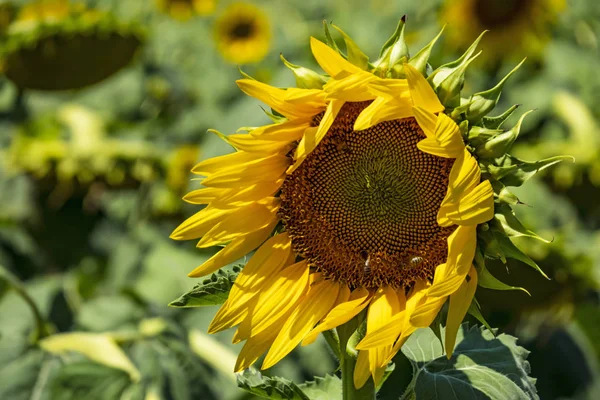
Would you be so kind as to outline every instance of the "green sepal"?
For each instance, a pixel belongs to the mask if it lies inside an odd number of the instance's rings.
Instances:
[[[498,134],[476,148],[475,153],[479,158],[488,159],[498,158],[506,154],[511,148],[518,136],[523,121],[526,116],[534,110],[530,110],[522,115],[516,125],[511,129],[505,132]]]
[[[337,52],[345,58],[347,57],[341,52],[341,51],[337,45],[331,34],[329,30],[328,23],[326,20],[323,20],[324,34],[325,34],[326,44]]]
[[[493,110],[499,100],[504,85],[511,75],[517,71],[525,61],[524,59],[514,68],[494,87],[488,90],[472,95],[466,107],[466,118],[470,121],[475,123],[479,121],[490,112]]]
[[[392,35],[384,44],[380,51],[379,58],[380,59],[381,59],[388,49],[394,45],[402,33],[403,32],[406,20],[406,15],[404,15],[399,21],[395,31]]]
[[[495,129],[490,129],[479,126],[472,126],[468,133],[468,141],[471,146],[476,147],[480,146],[493,137],[504,132],[503,130]]]
[[[501,182],[506,186],[511,186],[516,187],[520,186],[538,172],[546,168],[564,160],[569,160],[574,161],[573,156],[557,156],[533,162],[524,161],[510,155],[506,155],[503,160],[503,164],[499,166],[491,165],[487,165],[487,171],[492,177]]]
[[[297,65],[293,64],[289,62],[284,58],[283,54],[280,54],[280,58],[286,67],[288,67],[293,73],[295,77],[296,83],[297,88],[314,89],[321,89],[327,81],[326,81],[325,77],[310,69]]]
[[[437,93],[441,103],[448,108],[455,108],[460,106],[460,93],[464,85],[465,75],[466,70],[472,61],[476,59],[481,54],[481,50],[480,52],[471,57],[466,59],[447,75],[447,77],[436,87]]]
[[[204,280],[198,284],[191,290],[169,304],[170,307],[183,308],[220,305],[226,301],[232,286],[237,276],[242,268],[235,266],[230,272],[222,269],[212,274],[210,278]]]
[[[266,115],[276,124],[281,123],[287,121],[287,118],[275,110],[271,108],[271,109],[272,110],[268,111],[261,106],[261,108]]]
[[[509,258],[520,261],[533,268],[539,272],[543,276],[547,279],[550,279],[537,264],[537,263],[524,253],[520,249],[514,245],[510,239],[506,235],[506,234],[499,229],[491,226],[491,231],[494,235],[504,259]]]
[[[486,320],[481,313],[479,304],[475,297],[474,297],[469,308],[467,312],[475,318],[491,332],[496,336],[495,331],[494,331]]]
[[[427,79],[432,85],[436,89],[447,77],[464,63],[464,62],[469,60],[475,51],[477,47],[483,36],[487,31],[484,31],[472,44],[465,52],[461,57],[456,60],[449,63],[443,65],[439,67],[430,74]]]
[[[482,117],[482,123],[485,128],[492,129],[499,129],[503,124],[513,113],[521,104],[515,104],[505,111],[505,112],[498,116],[492,117]]]
[[[551,241],[541,237],[534,232],[528,229],[519,221],[511,207],[505,204],[496,204],[495,209],[494,223],[501,228],[506,235],[510,237],[529,237],[549,244]]]
[[[486,267],[484,259],[483,252],[478,248],[475,255],[475,265],[478,275],[478,286],[489,289],[506,291],[509,290],[520,290],[526,293],[531,296],[529,292],[525,288],[508,285],[499,280],[493,275],[489,271]]]
[[[236,375],[237,379],[237,386],[243,390],[250,393],[263,398],[282,400],[311,400],[293,381],[279,377],[270,377],[264,376],[254,368],[250,368]]]
[[[369,64],[369,58],[350,37],[342,29],[332,23],[331,26],[339,32],[342,36],[344,40],[346,46],[347,54],[347,58],[349,62],[362,69],[367,71]]]
[[[500,182],[494,179],[490,180],[494,193],[494,199],[497,204],[504,204],[513,205],[524,204],[515,194],[508,190],[506,186]],[[487,172],[486,167],[481,167],[483,171]]]
[[[409,59],[408,64],[412,66],[420,72],[426,77],[426,73],[427,65],[433,47],[442,34],[445,28],[445,25],[436,37],[425,46],[414,56]]]
[[[403,64],[408,61],[409,56],[409,52],[404,38],[405,18],[403,17],[399,23],[396,30],[390,39],[384,46],[385,49],[379,59],[374,62],[373,65],[375,69],[373,73],[379,76],[386,76],[392,78],[399,78],[404,76],[403,68]],[[393,39],[393,42],[388,46],[386,45]]]

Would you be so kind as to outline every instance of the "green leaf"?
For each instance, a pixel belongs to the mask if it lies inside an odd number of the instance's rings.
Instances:
[[[314,381],[308,381],[298,386],[304,393],[309,398],[312,400],[342,400],[342,383],[341,379],[333,375],[327,375],[323,378],[316,376]]]
[[[170,307],[184,308],[217,305],[223,304],[226,300],[230,290],[237,276],[241,269],[235,266],[232,271],[228,271],[222,269],[212,274],[210,278],[205,280],[198,284],[191,290],[169,304]]]
[[[78,400],[82,399],[91,400],[109,400],[120,399],[121,397],[132,384],[127,373],[118,369],[114,369],[90,362],[78,362],[63,366],[59,371],[51,386],[52,400]]]
[[[452,399],[484,399],[503,400],[538,399],[533,379],[528,376],[530,372],[529,364],[526,360],[529,352],[516,344],[517,338],[504,334],[495,337],[491,331],[479,327],[468,328],[467,324],[463,324],[458,332],[455,350],[451,358],[447,358],[439,341],[430,328],[420,329],[411,335],[406,344],[402,347],[402,351],[411,362],[414,372],[413,380],[402,398],[433,399],[437,400]]]
[[[260,372],[252,368],[243,371],[237,375],[237,385],[242,389],[255,395],[265,398],[276,400],[310,400],[310,397],[307,396],[298,385],[291,381],[280,377],[265,377]]]

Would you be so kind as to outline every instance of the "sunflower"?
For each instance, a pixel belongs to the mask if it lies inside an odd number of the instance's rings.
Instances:
[[[253,5],[244,3],[235,3],[226,8],[215,24],[214,36],[218,50],[225,59],[231,63],[240,64],[255,63],[261,61],[268,53],[271,43],[271,30],[269,20],[265,13],[259,8]]]
[[[163,12],[168,14],[173,18],[184,21],[190,19],[195,14],[202,16],[211,15],[215,10],[216,4],[216,0],[156,0],[158,8]]]
[[[459,48],[467,47],[483,30],[490,30],[483,44],[486,56],[491,59],[498,59],[507,55],[525,56],[540,56],[545,45],[549,40],[551,24],[557,20],[559,13],[565,6],[565,0],[446,0],[441,16],[442,22],[451,24],[455,29],[449,32],[449,41]]]
[[[0,71],[20,88],[40,90],[67,90],[81,88],[101,81],[117,72],[132,60],[142,42],[144,35],[142,29],[134,23],[124,23],[116,20],[111,14],[93,9],[87,9],[84,5],[64,0],[34,1],[20,9],[16,18],[8,25],[4,39],[0,44]]]
[[[354,377],[355,387],[362,387],[371,375],[378,385],[390,360],[417,328],[429,326],[447,301],[446,346],[448,357],[452,354],[458,327],[468,311],[480,317],[474,294],[477,286],[506,289],[485,268],[484,258],[528,257],[513,246],[506,233],[517,235],[523,230],[505,200],[512,197],[504,185],[516,185],[550,162],[527,163],[505,154],[517,137],[521,121],[509,131],[498,128],[516,107],[497,117],[486,117],[496,104],[506,77],[495,87],[465,99],[461,94],[465,69],[472,62],[478,39],[461,58],[438,68],[426,77],[428,57],[437,38],[411,58],[403,39],[403,20],[376,62],[372,62],[341,29],[349,53],[345,57],[330,39],[330,46],[312,37],[310,43],[313,55],[327,76],[289,63],[301,88],[279,89],[249,78],[236,81],[242,91],[272,107],[274,124],[241,130],[248,132],[221,136],[237,151],[198,163],[191,172],[203,176],[202,187],[185,195],[184,201],[207,206],[181,224],[170,236],[175,240],[200,239],[197,247],[226,246],[189,274],[192,278],[207,275],[255,250],[208,329],[212,333],[237,326],[233,343],[245,341],[235,367],[236,372],[249,367],[266,351],[262,369],[270,368],[300,344],[312,343],[319,334],[355,320],[366,320],[366,335],[359,344]]]

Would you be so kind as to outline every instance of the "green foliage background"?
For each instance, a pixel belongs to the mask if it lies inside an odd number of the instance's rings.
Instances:
[[[217,307],[176,308],[194,301],[220,305],[234,268],[180,299],[198,283],[185,275],[216,251],[195,249],[194,244],[169,241],[169,232],[196,210],[179,199],[187,191],[199,186],[187,172],[196,161],[231,151],[229,147],[206,129],[214,128],[227,134],[242,126],[256,126],[268,121],[255,100],[243,96],[234,83],[240,77],[237,66],[226,63],[216,51],[213,34],[215,20],[231,2],[218,0],[214,14],[181,21],[161,12],[153,1],[88,0],[86,5],[107,11],[123,28],[138,31],[142,43],[129,65],[96,84],[77,90],[50,92],[22,89],[0,74],[0,399],[245,399],[260,395],[275,398],[333,398],[340,385],[334,374],[336,362],[322,338],[314,345],[299,348],[264,375],[287,378],[270,386],[251,369],[238,378],[239,391],[232,369],[239,346],[230,344],[231,331],[209,337],[204,333]],[[499,110],[516,103],[535,111],[526,121],[514,151],[518,157],[531,160],[570,153],[577,160],[545,171],[516,193],[523,204],[514,207],[525,224],[552,242],[548,244],[523,239],[518,246],[542,267],[550,281],[518,262],[489,266],[495,275],[511,285],[524,287],[531,293],[477,291],[485,318],[500,331],[520,338],[519,345],[530,351],[531,376],[537,379],[537,393],[541,399],[592,399],[599,389],[600,315],[598,285],[600,277],[600,49],[600,6],[593,0],[570,0],[548,29],[551,39],[506,84]],[[309,52],[308,36],[322,37],[322,19],[327,19],[344,28],[368,55],[375,55],[404,13],[408,16],[407,41],[414,50],[429,41],[445,21],[450,29],[461,29],[441,18],[442,1],[268,1],[256,2],[269,17],[273,36],[270,53],[262,62],[241,67],[246,73],[275,86],[294,86],[293,74],[279,61],[280,50],[291,63],[317,68]],[[417,379],[433,379],[445,370],[439,366],[441,349],[433,349],[427,361],[411,358],[409,342],[378,397],[395,400],[410,383],[400,375],[412,367],[428,371]],[[129,359],[130,367],[115,367],[96,354],[49,352],[43,339],[67,331],[82,334],[76,340],[96,340],[98,353],[122,350],[114,359]],[[476,61],[468,74],[468,92],[486,89],[514,67],[520,55],[504,54],[500,59]],[[456,58],[462,49],[442,37],[431,58],[437,64]],[[0,50],[10,41],[2,24],[4,12],[29,1],[0,1]],[[513,389],[511,396],[536,397],[527,375]],[[464,327],[464,336],[490,334]],[[446,398],[419,392],[422,398]],[[482,397],[503,398],[487,392]]]

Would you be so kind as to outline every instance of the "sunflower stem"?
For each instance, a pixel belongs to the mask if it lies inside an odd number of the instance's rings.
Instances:
[[[341,355],[340,360],[340,366],[342,378],[343,400],[371,400],[375,399],[376,391],[373,380],[370,378],[361,388],[357,389],[354,384],[354,372],[357,360],[358,353],[356,346],[363,336],[359,328],[364,318],[363,312],[353,319],[337,328],[339,338]]]

